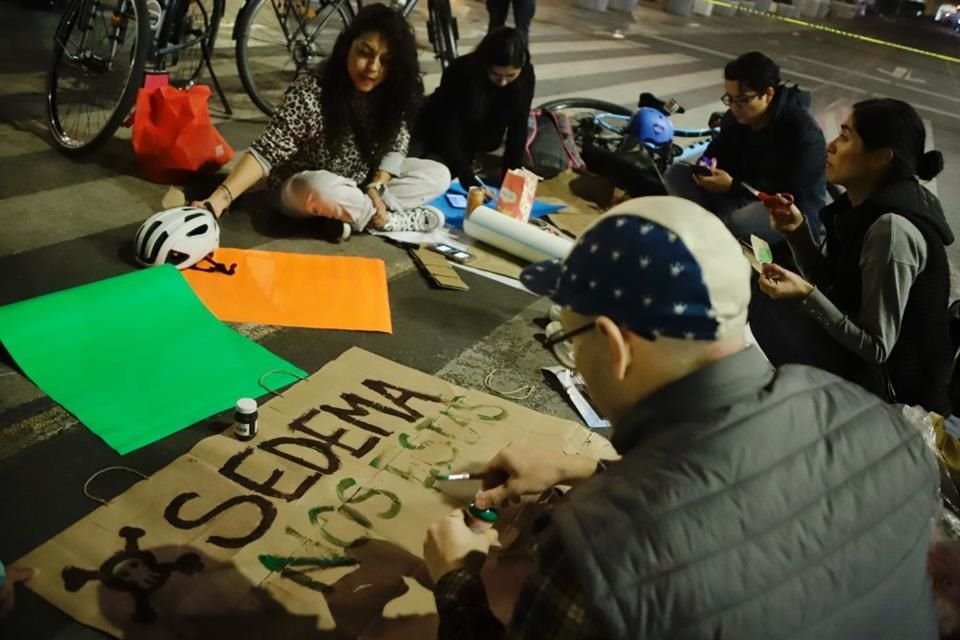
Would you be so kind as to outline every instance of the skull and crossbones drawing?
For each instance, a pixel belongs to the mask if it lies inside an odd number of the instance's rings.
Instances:
[[[135,610],[133,620],[139,622],[152,622],[156,617],[156,613],[149,604],[150,596],[164,585],[174,571],[189,575],[197,573],[204,568],[202,560],[196,553],[183,554],[173,562],[159,562],[152,552],[139,549],[138,540],[146,534],[144,530],[132,527],[123,527],[118,534],[126,540],[125,548],[108,558],[96,571],[72,567],[64,568],[61,575],[66,589],[72,592],[78,591],[90,581],[98,579],[106,588],[130,593],[135,601]]]

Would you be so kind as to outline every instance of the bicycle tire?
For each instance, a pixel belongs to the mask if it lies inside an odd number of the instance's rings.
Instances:
[[[436,57],[440,62],[442,69],[446,69],[458,56],[457,42],[459,38],[458,27],[456,20],[453,16],[449,0],[428,0],[428,31]]]
[[[243,8],[238,19],[236,38],[236,56],[239,76],[246,92],[257,107],[266,115],[271,116],[284,91],[274,91],[274,97],[267,93],[265,86],[259,86],[255,77],[255,68],[251,53],[250,36],[258,15],[265,5],[269,8],[273,8],[272,0],[250,0]],[[287,32],[279,22],[280,18],[274,15],[275,22],[286,41],[281,46],[296,67],[292,73],[281,71],[270,74],[274,80],[279,79],[284,90],[303,69],[312,64],[312,50],[304,54],[301,42],[291,43]],[[343,28],[352,21],[352,14],[347,3],[342,2],[335,5],[332,10],[337,16],[330,14],[331,18],[337,18],[342,27],[328,32],[335,38]],[[314,38],[328,28],[325,24],[315,32]],[[296,55],[306,54],[306,60],[301,62],[296,61]],[[329,2],[321,1],[320,6],[329,6]],[[316,57],[324,58],[325,54]]]
[[[181,87],[193,85],[203,71],[204,65],[201,39],[194,45],[178,51],[179,62],[170,72],[170,82],[175,86]],[[225,3],[220,0],[188,0],[182,19],[186,20],[189,16],[189,10],[194,4],[207,10],[206,3],[210,3],[207,32],[204,38],[212,59],[214,52],[214,48],[223,14]],[[180,37],[189,36],[186,23],[179,25]],[[201,13],[202,17],[207,14]]]
[[[625,107],[611,102],[596,99],[586,98],[559,98],[540,104],[536,109],[556,111],[566,109],[579,109],[609,112],[616,115],[629,116],[633,116],[633,111]]]
[[[60,85],[62,78],[61,64],[64,60],[66,44],[83,11],[90,8],[92,2],[99,5],[98,0],[76,0],[69,5],[56,29],[54,40],[53,62],[47,75],[46,91],[47,123],[55,148],[67,155],[81,155],[92,151],[102,145],[113,135],[130,112],[134,104],[138,90],[142,86],[151,40],[145,0],[124,0],[133,11],[133,45],[132,61],[115,105],[99,130],[80,139],[63,125],[68,114],[66,101],[60,98]]]

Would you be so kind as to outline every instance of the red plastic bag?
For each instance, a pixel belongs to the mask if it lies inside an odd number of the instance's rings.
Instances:
[[[234,151],[212,124],[207,103],[212,91],[206,85],[196,85],[185,91],[168,86],[138,90],[132,136],[133,147],[141,172],[146,179],[163,184],[181,184],[196,172],[214,172],[232,158]]]

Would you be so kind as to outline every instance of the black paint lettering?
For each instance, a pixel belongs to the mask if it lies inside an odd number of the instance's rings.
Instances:
[[[358,419],[371,415],[367,408],[371,408],[383,414],[390,415],[412,422],[412,418],[407,414],[352,393],[345,393],[340,396],[349,406],[348,408],[336,407],[329,405],[323,405],[319,407],[320,410],[329,413],[346,422],[381,436],[389,436],[392,432],[370,423]]]
[[[391,401],[396,408],[392,408],[353,393],[343,393],[340,398],[349,404],[348,408],[336,407],[329,405],[321,405],[320,410],[330,413],[344,421],[381,436],[387,436],[393,433],[380,427],[358,419],[371,415],[367,409],[374,409],[380,413],[403,419],[410,424],[424,415],[407,404],[412,399],[418,399],[422,401],[444,404],[441,397],[397,386],[383,381],[367,379],[362,384],[379,395]]]
[[[230,549],[238,549],[262,537],[269,529],[277,517],[277,509],[271,502],[260,496],[252,495],[236,496],[225,501],[197,519],[185,519],[180,516],[181,509],[188,503],[199,497],[197,493],[190,492],[181,494],[174,498],[164,511],[164,517],[167,522],[178,529],[188,530],[204,525],[223,513],[236,506],[243,504],[252,504],[260,510],[261,516],[259,524],[249,533],[241,537],[231,538],[213,535],[207,538],[207,542],[220,547]]]
[[[248,448],[229,458],[219,470],[220,474],[247,489],[266,496],[292,501],[301,498],[324,474],[318,473],[309,476],[291,493],[286,493],[275,488],[276,484],[285,473],[281,470],[275,468],[271,473],[269,478],[264,482],[258,482],[240,473],[237,468],[250,456],[254,453],[254,449]],[[260,448],[264,448],[270,441],[260,444]]]
[[[307,426],[308,422],[322,414],[319,409],[311,408],[292,421],[289,426],[292,431],[304,433],[321,441],[326,442],[333,446],[339,447],[347,451],[355,458],[361,458],[375,448],[381,439],[375,436],[368,436],[363,443],[356,447],[345,444],[342,440],[349,430],[340,427],[330,434],[323,434]]]
[[[441,397],[397,386],[384,381],[368,379],[361,383],[368,388],[391,401],[394,405],[405,410],[408,416],[407,421],[410,422],[423,417],[422,413],[410,407],[408,403],[412,399],[439,404],[445,404]]]
[[[263,442],[258,448],[314,471],[322,475],[329,475],[335,473],[340,467],[340,460],[333,452],[330,445],[306,438],[290,437],[280,437]],[[302,447],[322,454],[325,458],[326,465],[322,467],[312,462],[279,449],[285,445]]]

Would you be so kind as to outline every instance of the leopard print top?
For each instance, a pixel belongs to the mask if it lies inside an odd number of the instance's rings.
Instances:
[[[342,153],[335,153],[328,148],[321,106],[321,86],[317,73],[308,73],[297,78],[287,90],[282,105],[275,111],[267,128],[249,148],[268,173],[268,187],[277,188],[288,178],[301,171],[314,170],[325,170],[362,184],[369,180],[378,168],[397,176],[401,164],[406,155],[411,137],[406,126],[402,126],[390,147],[390,151],[375,165],[368,164],[360,155],[352,131],[346,136]],[[358,121],[364,126],[372,120],[369,105],[362,95],[355,98]]]

